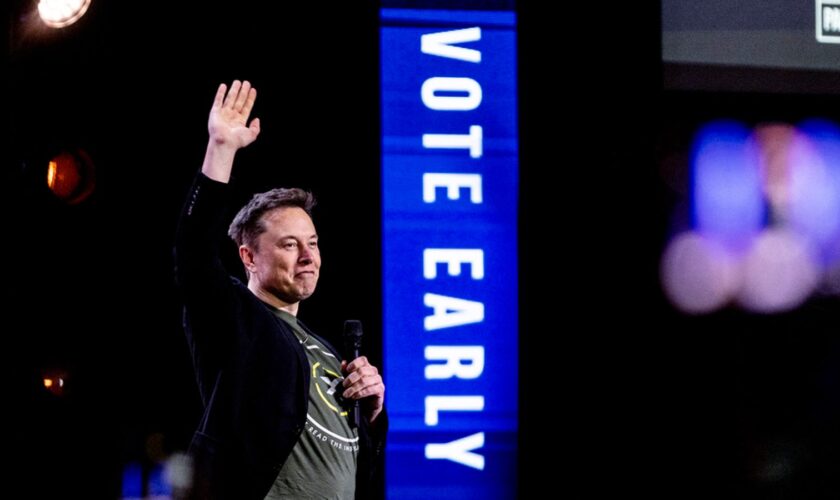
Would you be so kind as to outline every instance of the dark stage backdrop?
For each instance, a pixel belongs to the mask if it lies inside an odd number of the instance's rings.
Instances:
[[[260,91],[254,115],[262,119],[260,139],[238,158],[236,204],[244,203],[251,193],[279,186],[299,186],[313,190],[320,201],[315,216],[321,236],[323,263],[319,292],[302,308],[301,317],[314,329],[339,342],[344,319],[356,318],[365,325],[365,349],[375,360],[380,358],[379,114],[377,4],[369,3],[278,7],[251,1],[198,6],[179,3],[155,6],[94,0],[80,23],[59,31],[40,28],[32,2],[15,2],[8,9],[8,70],[2,73],[15,97],[8,99],[10,143],[2,173],[2,214],[10,251],[15,246],[27,257],[4,264],[4,290],[8,345],[4,357],[12,377],[6,406],[12,419],[9,438],[16,453],[10,457],[14,470],[43,471],[44,479],[18,485],[39,498],[77,493],[87,498],[117,498],[124,464],[185,450],[199,415],[199,404],[173,282],[172,245],[180,205],[202,160],[207,136],[207,115],[218,83],[248,78]],[[61,149],[84,148],[95,163],[96,189],[90,197],[72,207],[57,200],[46,187],[46,161]],[[43,389],[41,378],[54,370],[65,374],[64,396],[57,398]],[[233,272],[242,275],[232,243],[226,256]]]
[[[236,192],[243,203],[249,193],[282,184],[312,188],[321,199],[315,216],[322,238],[324,266],[318,293],[302,307],[301,316],[319,331],[335,337],[348,317],[364,321],[366,344],[376,358],[381,315],[380,264],[378,6],[375,2],[270,6],[254,1],[195,6],[171,2],[158,12],[136,2],[93,1],[89,14],[64,32],[39,32],[28,1],[4,2],[6,135],[0,179],[0,211],[6,236],[3,269],[4,350],[10,474],[21,479],[7,484],[33,499],[78,494],[90,498],[118,498],[123,466],[184,449],[200,413],[173,283],[171,248],[178,210],[204,153],[208,109],[218,82],[248,77],[261,92],[255,111],[264,124],[260,140],[240,155]],[[838,362],[835,300],[816,301],[793,313],[759,317],[732,310],[695,318],[677,313],[659,291],[658,267],[676,196],[659,174],[662,157],[681,151],[695,125],[722,114],[748,121],[795,120],[813,112],[838,120],[838,101],[826,94],[789,92],[785,95],[662,89],[659,5],[635,6],[634,16],[596,4],[538,7],[534,1],[517,4],[520,124],[520,427],[519,490],[523,499],[547,492],[562,498],[604,498],[617,494],[664,498],[814,498],[837,497]],[[57,201],[45,187],[46,162],[55,150],[84,147],[96,166],[96,189],[88,199],[72,207]],[[44,391],[41,378],[54,369],[67,377],[63,398]],[[232,246],[227,261],[238,271]],[[755,475],[763,469],[786,474]]]

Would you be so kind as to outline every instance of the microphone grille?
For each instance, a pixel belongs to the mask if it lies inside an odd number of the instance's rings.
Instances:
[[[357,320],[346,320],[344,324],[344,337],[348,338],[352,338],[356,339],[362,337],[362,328],[361,321]]]

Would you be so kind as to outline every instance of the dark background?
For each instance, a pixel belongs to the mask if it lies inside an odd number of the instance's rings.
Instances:
[[[254,114],[263,120],[261,138],[238,156],[237,193],[243,203],[250,193],[279,185],[298,185],[315,191],[324,265],[318,293],[301,308],[301,317],[316,330],[336,339],[346,318],[363,320],[369,354],[379,358],[380,302],[378,4],[370,1],[276,7],[254,1],[193,5],[168,3],[158,12],[139,2],[96,1],[80,23],[59,31],[40,28],[28,1],[4,3],[8,31],[5,82],[9,141],[0,178],[0,212],[6,234],[4,277],[6,400],[13,488],[32,498],[81,494],[88,498],[117,498],[124,463],[149,459],[149,436],[162,436],[164,454],[185,449],[200,413],[173,280],[171,246],[181,202],[203,157],[208,109],[218,83],[246,77],[261,91]],[[597,4],[544,6],[524,1],[518,5],[521,157],[520,225],[521,403],[520,490],[523,497],[599,498],[635,494],[656,498],[836,498],[840,368],[834,298],[815,299],[794,313],[759,317],[730,309],[703,317],[682,317],[664,301],[658,285],[659,253],[670,231],[670,213],[680,198],[659,176],[661,158],[683,154],[696,124],[724,115],[755,123],[819,115],[837,119],[838,99],[829,95],[678,91],[662,89],[658,5],[633,6],[632,24],[624,11]],[[96,166],[96,190],[90,198],[72,207],[59,201],[45,188],[46,162],[58,150],[79,147],[89,152]],[[68,380],[63,398],[42,389],[43,375],[63,369]],[[228,263],[239,270],[232,245]]]
[[[247,78],[261,91],[254,114],[263,121],[260,140],[238,157],[237,206],[255,192],[290,184],[314,190],[321,203],[316,209],[324,266],[318,292],[301,312],[301,317],[315,330],[339,341],[344,319],[359,318],[368,332],[366,350],[376,358],[380,349],[378,57],[377,5],[373,2],[329,6],[283,6],[282,11],[259,2],[209,4],[169,3],[155,7],[136,2],[95,1],[80,22],[61,31],[41,27],[30,2],[17,2],[10,15],[7,108],[10,112],[11,149],[2,176],[4,225],[13,259],[4,266],[8,348],[6,352],[14,396],[9,402],[15,468],[50,479],[21,483],[35,498],[80,494],[85,498],[117,498],[124,463],[148,460],[147,439],[162,436],[163,453],[185,450],[200,415],[199,400],[181,324],[171,253],[178,213],[195,173],[200,169],[207,138],[207,117],[218,83]],[[96,165],[96,189],[90,198],[74,206],[60,202],[46,187],[46,164],[53,153],[79,147],[87,151]],[[58,399],[42,388],[41,378],[55,370],[67,372],[65,394]],[[232,272],[243,274],[232,243],[226,255]]]

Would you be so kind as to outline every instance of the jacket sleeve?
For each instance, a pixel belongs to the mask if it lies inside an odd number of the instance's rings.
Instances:
[[[225,236],[225,216],[228,209],[229,185],[212,180],[199,172],[194,182],[180,216],[174,247],[175,274],[184,307],[184,324],[199,380],[200,388],[205,404],[212,388],[213,375],[224,366],[224,354],[230,352],[236,330],[235,324],[236,308],[235,294],[230,275],[223,267],[219,251]]]
[[[384,474],[386,438],[388,429],[388,417],[384,407],[376,420],[376,425],[371,427],[366,418],[361,418],[360,436],[362,443],[359,467],[357,472],[356,499],[375,500],[384,499],[385,479]]]

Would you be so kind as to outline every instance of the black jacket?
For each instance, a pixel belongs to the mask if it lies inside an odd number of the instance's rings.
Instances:
[[[219,248],[225,233],[225,216],[228,209],[229,187],[199,174],[182,212],[175,243],[176,274],[184,306],[184,324],[205,412],[190,447],[195,472],[193,498],[263,500],[303,429],[307,412],[310,377],[306,355],[289,326],[279,318],[244,285],[226,272],[219,256]],[[359,466],[357,473],[356,498],[377,497],[370,489],[375,465],[381,461],[384,444],[385,417],[377,420],[378,437],[372,438],[365,421],[361,423]],[[321,337],[321,342],[341,358],[334,348]]]

